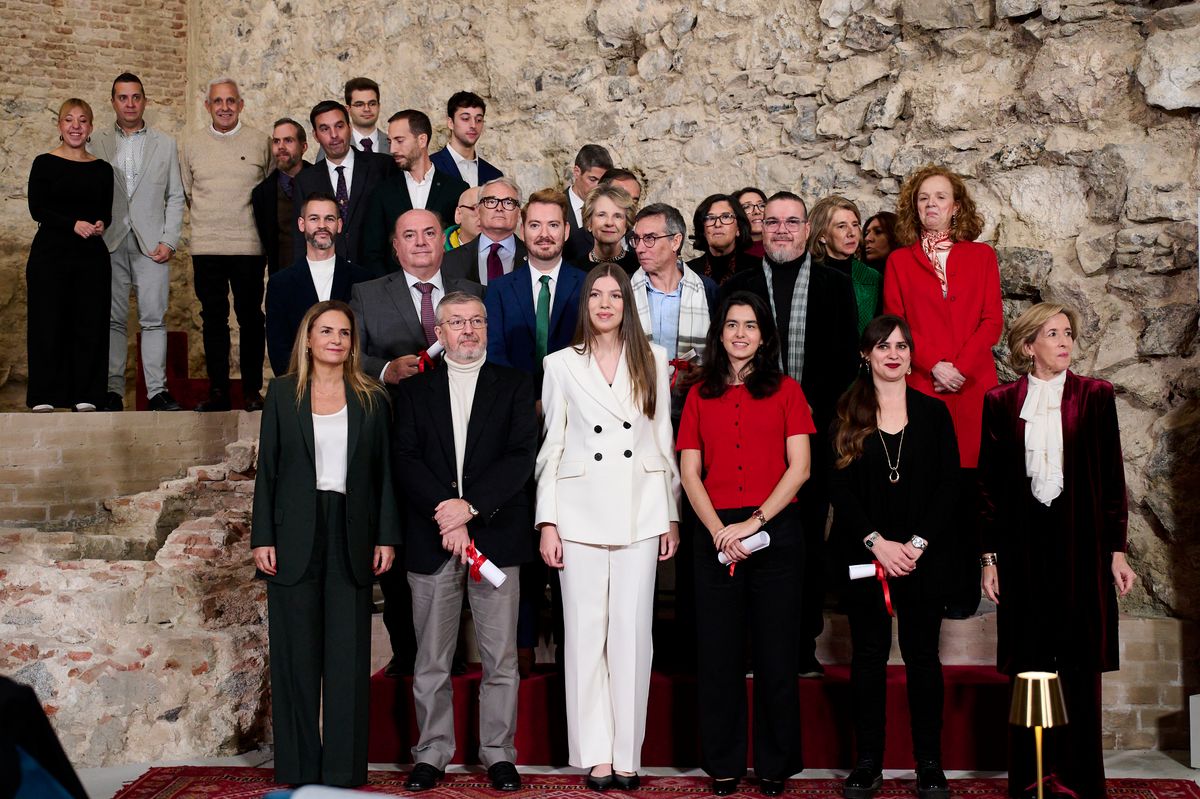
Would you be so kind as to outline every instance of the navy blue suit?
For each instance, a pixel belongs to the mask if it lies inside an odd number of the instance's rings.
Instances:
[[[287,372],[296,334],[306,312],[319,301],[306,256],[302,256],[289,267],[270,276],[266,290],[266,337],[268,357],[275,375],[280,376]],[[352,285],[372,279],[373,275],[367,270],[352,263],[339,255],[336,259],[330,299],[350,302]]]
[[[540,365],[535,363],[536,333],[536,317],[533,296],[533,271],[527,261],[514,268],[512,272],[495,279],[489,285],[485,300],[488,317],[488,361],[534,374]],[[586,273],[564,261],[560,270],[552,304],[548,336],[547,355],[569,345],[573,337],[580,308],[580,295]],[[537,391],[540,397],[540,380]]]
[[[448,148],[444,148],[430,155],[430,159],[438,170],[460,180],[464,180],[451,153]],[[481,157],[478,160],[478,177],[480,185],[503,175],[502,171]]]

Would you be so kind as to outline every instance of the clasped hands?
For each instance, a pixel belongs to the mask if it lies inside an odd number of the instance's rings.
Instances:
[[[467,564],[470,560],[467,550],[471,543],[471,538],[466,525],[475,516],[471,513],[469,503],[460,497],[441,501],[435,508],[434,521],[439,525],[439,533],[442,538],[442,548],[458,558],[463,565]]]
[[[909,575],[914,571],[923,551],[914,547],[908,542],[901,543],[887,540],[882,537],[876,540],[872,553],[882,566],[887,577],[892,578],[897,578]]]
[[[731,563],[736,563],[744,560],[750,556],[751,552],[742,545],[741,541],[759,531],[762,526],[757,518],[753,517],[744,521],[725,526],[712,533],[714,545],[717,550],[724,553]]]
[[[935,393],[952,393],[960,391],[965,384],[966,378],[953,364],[947,361],[940,361],[931,368],[930,373],[933,380]]]
[[[79,219],[74,226],[74,232],[82,238],[88,238],[102,235],[105,228],[104,222],[100,219],[94,223],[90,223]]]

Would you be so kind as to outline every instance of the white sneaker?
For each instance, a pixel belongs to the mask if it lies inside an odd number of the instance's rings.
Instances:
[[[48,413],[53,412],[54,408],[52,405],[43,403],[36,405],[31,409],[33,413]]]
[[[94,404],[86,402],[75,403],[74,410],[78,412],[92,412],[96,411],[96,407]]]

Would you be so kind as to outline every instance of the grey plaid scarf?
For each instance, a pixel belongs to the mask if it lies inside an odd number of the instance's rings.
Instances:
[[[790,310],[786,355],[786,362],[781,362],[781,366],[787,375],[798,381],[802,379],[805,353],[805,337],[811,267],[810,255],[806,253],[796,280]],[[763,270],[772,314],[778,319],[776,309],[770,259],[763,257]],[[781,352],[781,361],[785,360]]]

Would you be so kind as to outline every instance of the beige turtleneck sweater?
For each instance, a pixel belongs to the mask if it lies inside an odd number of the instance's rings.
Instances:
[[[459,363],[447,356],[444,361],[448,376],[457,474],[460,498],[463,493],[463,467],[468,426],[479,373],[486,360],[486,355],[471,363]]]

